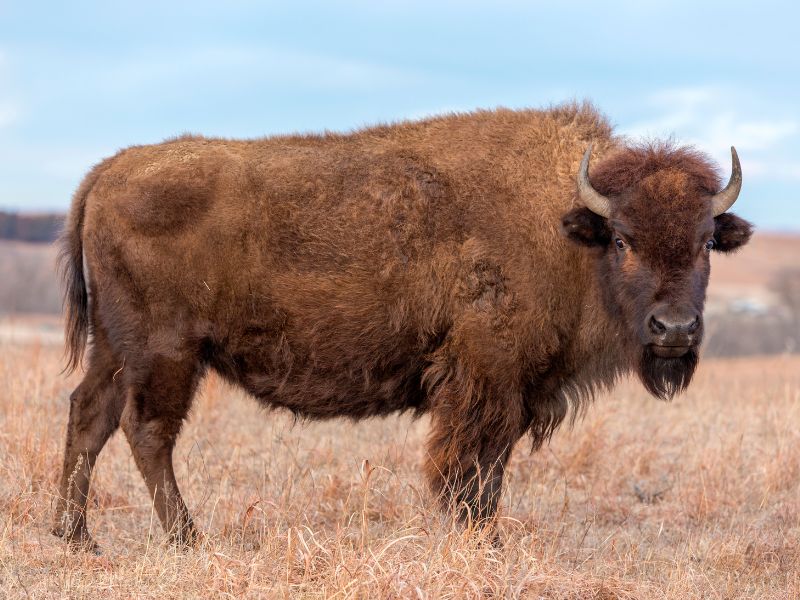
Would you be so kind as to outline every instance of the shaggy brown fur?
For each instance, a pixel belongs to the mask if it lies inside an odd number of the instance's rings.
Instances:
[[[538,447],[573,408],[577,412],[598,387],[610,385],[620,373],[635,369],[654,394],[667,397],[688,383],[696,356],[666,359],[650,355],[639,333],[650,304],[672,297],[702,306],[708,274],[707,238],[726,251],[747,241],[749,226],[730,214],[713,221],[707,200],[720,186],[711,163],[691,151],[663,145],[624,148],[602,116],[589,106],[564,106],[547,110],[485,111],[367,129],[349,135],[293,136],[244,141],[183,137],[156,145],[130,148],[96,166],[77,191],[63,241],[70,366],[79,365],[88,330],[91,340],[86,377],[72,395],[56,532],[79,546],[93,547],[84,519],[92,465],[107,439],[121,424],[165,528],[178,542],[192,539],[195,533],[173,474],[171,452],[199,380],[209,368],[244,388],[268,407],[283,407],[311,420],[343,416],[358,419],[405,410],[430,414],[432,425],[425,469],[431,487],[443,500],[458,503],[464,517],[486,519],[494,514],[505,466],[514,444],[527,432]],[[607,221],[577,204],[575,178],[581,156],[590,140],[596,151],[593,185],[615,199],[615,214]],[[614,246],[618,235],[624,235],[633,249],[625,254]]]

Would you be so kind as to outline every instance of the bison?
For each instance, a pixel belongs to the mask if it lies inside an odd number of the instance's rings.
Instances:
[[[605,117],[587,103],[536,110],[487,110],[368,128],[348,134],[278,136],[246,141],[185,136],[152,145],[130,147],[94,167],[77,189],[62,240],[68,370],[83,364],[84,347],[90,346],[83,379],[71,396],[55,532],[75,547],[96,548],[85,523],[91,472],[100,450],[120,425],[166,532],[178,544],[190,543],[197,534],[175,479],[171,453],[199,382],[210,370],[247,391],[266,407],[283,407],[308,420],[347,417],[356,420],[406,411],[431,418],[424,470],[432,492],[463,520],[493,522],[506,464],[517,441],[527,434],[536,449],[568,416],[578,414],[598,390],[610,387],[623,373],[635,372],[652,395],[666,400],[689,385],[698,360],[710,251],[731,252],[749,241],[751,224],[727,212],[741,191],[741,169],[734,149],[732,176],[723,189],[716,166],[700,152],[665,141],[634,144],[614,134]]]

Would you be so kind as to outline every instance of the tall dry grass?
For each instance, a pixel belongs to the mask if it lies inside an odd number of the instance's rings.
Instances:
[[[549,598],[800,598],[800,357],[704,362],[690,392],[668,405],[650,399],[634,381],[621,386],[613,396],[600,398],[573,431],[562,429],[550,445],[534,455],[520,444],[511,465],[500,525],[505,545],[497,548],[456,527],[437,511],[421,482],[419,468],[427,423],[400,418],[364,422],[295,423],[286,414],[265,412],[251,400],[211,379],[206,382],[174,455],[183,492],[206,536],[200,548],[181,552],[167,546],[123,437],[115,435],[100,458],[94,482],[90,527],[106,553],[100,557],[70,554],[49,532],[70,388],[77,382],[60,377],[58,348],[5,344],[0,353],[0,597],[139,598],[227,597],[378,598],[544,597]]]

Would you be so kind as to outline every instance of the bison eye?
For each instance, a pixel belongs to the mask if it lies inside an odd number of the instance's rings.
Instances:
[[[626,244],[623,240],[619,238],[615,238],[615,244],[618,250],[623,250],[626,248]]]
[[[715,243],[714,239],[710,239],[706,242],[705,247],[706,251],[710,251],[715,247]]]

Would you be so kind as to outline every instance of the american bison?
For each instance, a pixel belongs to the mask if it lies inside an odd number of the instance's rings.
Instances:
[[[404,411],[431,417],[424,471],[433,493],[464,519],[492,522],[511,449],[526,434],[537,448],[562,422],[624,373],[635,372],[654,397],[669,398],[688,385],[697,364],[710,251],[730,252],[748,242],[752,226],[728,212],[741,188],[741,170],[734,150],[731,180],[723,189],[716,165],[696,150],[660,142],[634,145],[614,135],[606,119],[588,104],[543,109],[479,111],[369,128],[349,134],[279,136],[245,141],[186,136],[153,145],[130,147],[94,167],[75,193],[63,240],[68,367],[79,367],[88,340],[89,351],[84,379],[72,394],[55,531],[76,547],[95,548],[85,522],[91,470],[108,437],[121,425],[164,528],[178,544],[194,540],[196,533],[173,473],[172,450],[200,380],[209,370],[242,387],[265,406],[286,408],[304,419],[364,418]]]

